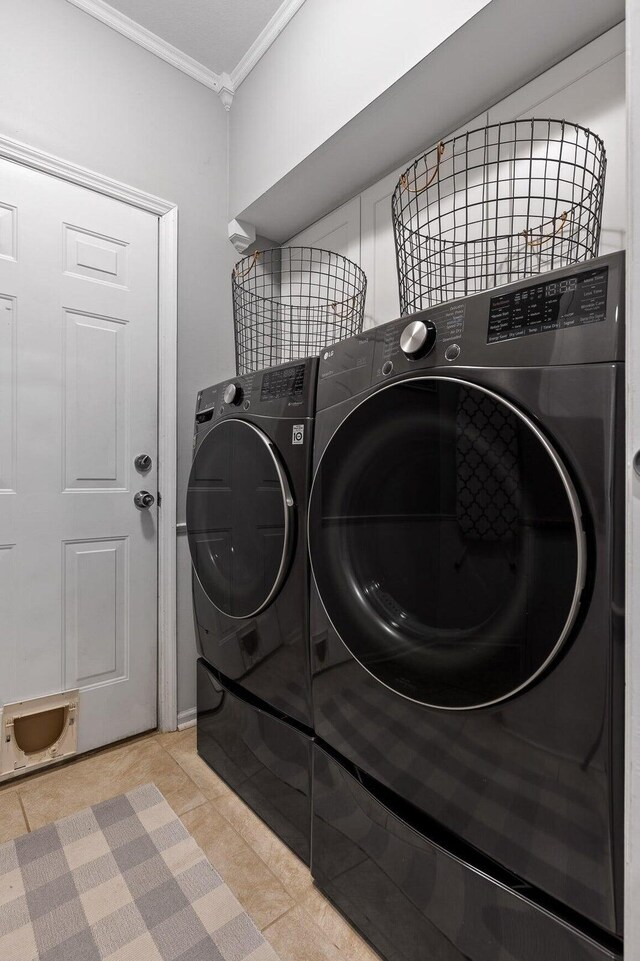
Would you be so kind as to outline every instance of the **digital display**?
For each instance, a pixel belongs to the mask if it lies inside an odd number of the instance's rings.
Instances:
[[[304,390],[305,364],[268,371],[263,375],[260,398],[261,401],[266,401],[283,398],[293,398],[301,396]]]
[[[523,288],[491,298],[488,324],[487,343],[495,343],[533,334],[605,321],[608,277],[608,266],[592,270]]]

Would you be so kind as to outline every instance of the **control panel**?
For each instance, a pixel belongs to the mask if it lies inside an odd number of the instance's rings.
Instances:
[[[255,415],[261,417],[311,417],[314,411],[317,358],[309,358],[304,360],[236,377],[217,385],[202,390],[198,395],[195,419],[195,432],[226,416]]]
[[[448,364],[459,358],[464,341],[467,306],[466,301],[456,301],[451,303],[437,306],[421,313],[392,322],[376,329],[376,342],[373,369],[373,381],[382,380],[394,374],[410,371],[424,362],[430,366],[437,363]]]
[[[436,367],[442,376],[459,367],[526,367],[611,362],[624,359],[625,255],[622,251],[608,254],[584,264],[578,264],[453,301],[377,326],[324,349],[321,355],[318,375],[317,410],[321,410],[403,376],[412,376]]]
[[[487,343],[493,343],[539,333],[605,321],[606,312],[609,268],[605,266],[599,268],[569,275],[543,283],[527,286],[492,297],[490,303],[487,334]]]
[[[260,401],[269,401],[284,398],[293,398],[300,397],[304,394],[306,364],[302,363],[289,367],[281,367],[266,371],[263,375],[260,396]]]

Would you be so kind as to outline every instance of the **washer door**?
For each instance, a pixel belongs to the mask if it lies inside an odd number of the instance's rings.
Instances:
[[[585,573],[584,538],[578,497],[558,455],[534,423],[510,403],[484,388],[454,378],[422,377],[393,385],[366,399],[338,428],[320,460],[312,489],[309,520],[311,562],[320,597],[333,626],[353,656],[379,681],[407,698],[438,708],[467,709],[497,702],[523,689],[550,663],[566,639],[577,614]]]
[[[194,570],[204,591],[218,610],[232,618],[246,618],[259,613],[274,599],[287,573],[293,541],[293,501],[283,466],[269,438],[253,424],[238,419],[229,419],[216,425],[209,431],[195,454],[188,485],[186,515],[188,538]]]

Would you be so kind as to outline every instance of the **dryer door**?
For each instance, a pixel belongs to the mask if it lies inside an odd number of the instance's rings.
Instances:
[[[287,573],[293,541],[293,500],[283,465],[269,437],[251,423],[237,419],[227,419],[214,426],[207,434],[195,454],[188,485],[186,515],[188,538],[194,570],[204,591],[218,610],[232,618],[246,618],[259,613],[275,598]]]
[[[585,548],[580,506],[573,484],[556,451],[536,425],[513,405],[491,391],[455,378],[423,377],[397,383],[370,396],[341,424],[324,452],[314,478],[309,519],[311,563],[317,587],[330,621],[352,655],[378,680],[404,697],[438,708],[467,709],[500,702],[530,684],[560,651],[577,616],[585,575]]]

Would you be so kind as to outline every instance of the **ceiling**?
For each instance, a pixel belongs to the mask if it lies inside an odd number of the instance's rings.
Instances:
[[[107,0],[110,6],[217,74],[231,73],[279,8],[284,5],[282,0]]]

